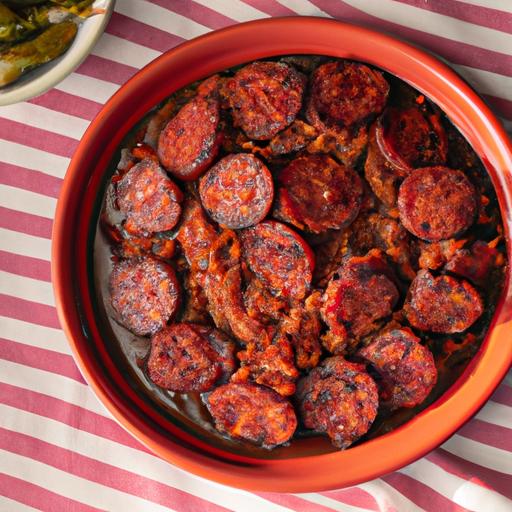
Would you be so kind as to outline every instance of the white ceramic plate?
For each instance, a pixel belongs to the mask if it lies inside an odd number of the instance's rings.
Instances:
[[[106,11],[102,14],[97,14],[87,19],[80,25],[76,37],[68,51],[58,58],[28,73],[15,82],[8,86],[0,89],[0,106],[12,104],[32,98],[45,92],[61,81],[82,63],[91,51],[104,30],[114,8],[115,0],[96,0],[93,5],[96,8],[102,8]]]

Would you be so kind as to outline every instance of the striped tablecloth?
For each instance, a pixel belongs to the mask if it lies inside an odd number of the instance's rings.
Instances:
[[[50,238],[55,205],[68,163],[86,127],[117,88],[148,62],[182,41],[231,24],[269,16],[312,15],[337,18],[387,30],[415,42],[443,56],[484,95],[510,130],[512,126],[512,0],[244,0],[151,0],[118,0],[115,12],[101,40],[84,64],[54,89],[30,101],[0,109],[0,510],[5,512],[30,510],[73,511],[107,510],[112,511],[289,511],[434,511],[471,510],[499,512],[512,511],[512,378],[504,382],[477,416],[438,449],[402,470],[356,487],[331,492],[293,495],[243,492],[202,480],[158,459],[117,425],[91,392],[76,367],[57,318],[50,281]]]

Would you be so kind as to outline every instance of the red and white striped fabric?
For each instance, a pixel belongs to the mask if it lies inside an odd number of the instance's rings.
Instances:
[[[464,510],[503,512],[512,510],[512,376],[505,381],[478,415],[435,452],[399,471],[356,487],[323,493],[297,494],[249,493],[228,488],[194,477],[152,455],[112,420],[80,377],[57,319],[50,281],[50,234],[56,201],[68,163],[86,127],[115,90],[146,63],[182,41],[231,24],[269,16],[312,15],[337,18],[383,29],[422,45],[447,59],[490,103],[512,131],[512,0],[214,0],[118,0],[114,15],[90,58],[54,89],[28,102],[0,108],[0,511],[50,510],[55,511],[218,511],[225,510],[271,512],[300,511],[441,511]]]

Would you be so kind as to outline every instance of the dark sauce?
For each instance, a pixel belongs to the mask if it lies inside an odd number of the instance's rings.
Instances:
[[[122,156],[122,148],[132,148],[136,145],[155,143],[157,135],[171,116],[195,94],[196,83],[177,93],[158,106],[139,122],[125,138],[105,172],[101,205],[91,227],[94,232],[94,246],[89,257],[93,264],[94,272],[93,280],[99,329],[112,359],[136,394],[166,420],[215,447],[241,455],[260,458],[291,458],[337,451],[327,438],[299,427],[290,444],[271,451],[225,437],[216,431],[199,393],[184,394],[167,391],[153,384],[146,375],[145,363],[149,348],[149,339],[136,336],[118,323],[110,302],[108,283],[113,257],[113,240],[101,218],[117,214],[108,191],[108,186]],[[384,434],[402,425],[432,404],[452,386],[477,352],[488,330],[502,289],[505,272],[504,266],[495,269],[485,290],[479,289],[485,302],[485,313],[467,332],[454,335],[439,335],[416,332],[433,352],[438,370],[438,382],[426,400],[417,407],[390,412],[381,407],[378,416],[367,434],[357,441],[356,445]],[[478,189],[488,200],[484,213],[489,222],[475,224],[469,232],[476,240],[491,241],[501,234],[501,218],[495,193],[485,168],[465,139],[443,114],[442,121],[448,137],[449,145],[447,165],[464,171]],[[391,87],[388,104],[399,106],[411,105],[421,94],[399,79],[384,73]],[[289,56],[280,59],[307,73],[327,58],[314,56]],[[243,148],[244,134],[232,134],[230,152],[249,150]],[[184,269],[179,253],[170,262],[182,278]],[[268,163],[270,168],[281,167],[295,155]],[[195,194],[195,184],[180,185],[185,192]],[[364,153],[354,167],[363,175]],[[321,244],[325,235],[311,236],[313,246]],[[502,240],[496,247],[504,257],[506,251]],[[439,111],[438,107],[425,99],[431,109]],[[237,67],[220,74],[231,76]],[[165,235],[173,239],[176,233],[170,232]]]

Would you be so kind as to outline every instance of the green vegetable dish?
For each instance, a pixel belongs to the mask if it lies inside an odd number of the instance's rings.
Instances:
[[[31,70],[55,59],[67,51],[77,34],[78,24],[97,11],[92,6],[94,0],[7,0],[0,3],[0,88],[12,83]]]

